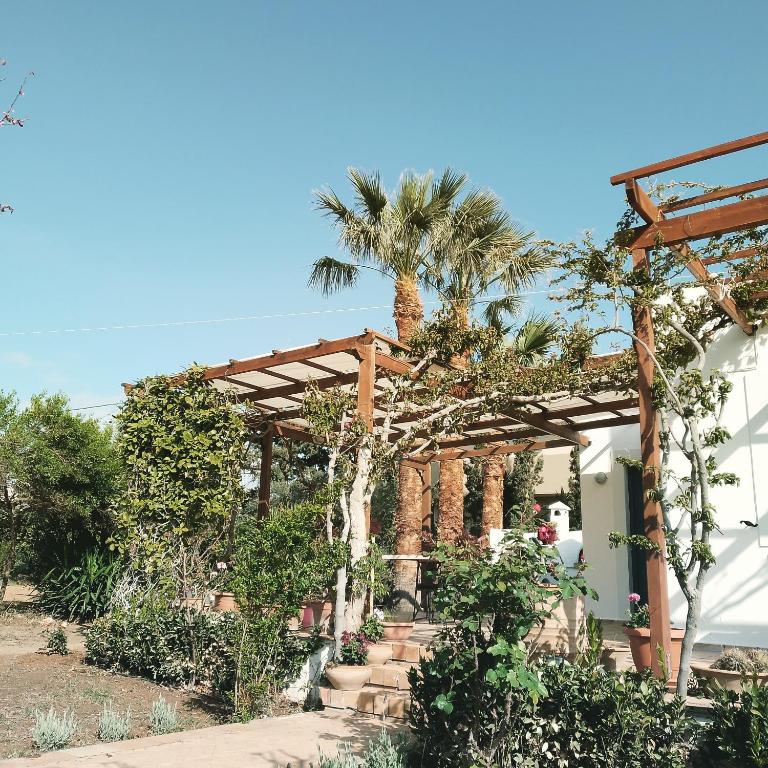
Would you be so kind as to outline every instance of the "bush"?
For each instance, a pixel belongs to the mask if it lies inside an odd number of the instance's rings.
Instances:
[[[558,563],[552,549],[514,533],[508,538],[505,551],[495,563],[489,553],[470,550],[440,552],[440,580],[435,600],[444,617],[451,622],[439,633],[432,659],[422,659],[419,669],[409,673],[412,689],[411,725],[419,743],[418,750],[426,765],[460,767],[481,766],[533,768],[591,768],[604,765],[625,768],[683,768],[688,728],[679,700],[665,701],[665,685],[638,674],[610,674],[594,663],[600,648],[592,647],[578,666],[561,660],[532,661],[523,642],[530,629],[545,619],[553,596],[563,599],[590,591],[581,577],[570,577]],[[539,583],[545,573],[554,575],[557,589],[550,591]]]
[[[217,689],[225,689],[232,684],[235,663],[234,650],[239,632],[239,619],[235,613],[204,613],[150,603],[143,606],[116,610],[111,614],[96,620],[86,634],[85,644],[88,660],[104,668],[147,677],[157,682],[178,685],[208,684]]]
[[[35,716],[35,724],[32,730],[32,740],[35,747],[42,752],[60,749],[68,745],[76,733],[77,723],[73,712],[65,711],[60,717],[52,707],[46,712],[36,711]]]
[[[754,673],[760,674],[768,672],[768,654],[765,650],[752,648],[743,650],[738,648],[730,648],[725,650],[711,666],[716,669],[741,672],[750,675]]]
[[[326,757],[321,752],[317,768],[405,768],[409,764],[408,753],[404,740],[400,739],[393,743],[389,734],[386,730],[382,729],[377,738],[370,741],[363,755],[359,759],[353,754],[351,745],[347,742],[341,743],[336,756]]]
[[[176,703],[172,706],[160,695],[158,699],[153,703],[149,718],[152,732],[157,735],[161,735],[173,732],[179,730],[179,718]]]
[[[768,766],[768,687],[744,680],[741,693],[715,687],[713,691],[712,722],[702,733],[694,764],[701,768],[740,768],[750,766],[760,767]]]
[[[101,741],[110,742],[125,740],[130,737],[130,707],[123,716],[114,710],[111,701],[104,708],[100,716],[98,728],[98,737]]]
[[[45,611],[58,618],[87,621],[103,615],[108,611],[113,591],[119,580],[122,568],[120,560],[112,555],[99,550],[93,550],[86,553],[75,566],[57,566],[52,569],[39,581],[38,588],[40,605]]]
[[[66,656],[69,654],[67,638],[63,628],[58,627],[50,632],[46,646],[47,654]]]

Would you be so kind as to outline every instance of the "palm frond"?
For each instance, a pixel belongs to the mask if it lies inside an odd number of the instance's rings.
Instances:
[[[506,295],[487,302],[483,311],[483,316],[484,320],[488,326],[496,329],[500,334],[505,335],[509,330],[509,326],[505,324],[505,320],[511,316],[518,314],[523,303],[521,297],[514,295]]]
[[[345,205],[331,188],[316,190],[313,194],[314,198],[315,208],[336,219],[338,224],[344,224],[349,218],[354,217],[354,212]]]
[[[354,188],[357,202],[370,219],[377,221],[389,202],[378,172],[366,174],[351,166],[348,170],[348,176]]]
[[[357,265],[340,261],[332,257],[322,257],[312,264],[312,271],[308,283],[309,287],[319,289],[324,296],[328,295],[344,288],[354,287],[359,276],[359,269]]]
[[[544,357],[551,349],[556,342],[560,331],[560,326],[556,320],[541,314],[530,314],[512,336],[510,345],[518,358],[523,365],[533,365]]]

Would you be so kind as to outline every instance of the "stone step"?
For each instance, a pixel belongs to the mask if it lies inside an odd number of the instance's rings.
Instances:
[[[389,644],[392,646],[392,661],[415,663],[419,662],[421,658],[431,658],[432,652],[425,646],[421,644],[413,642],[406,641],[404,642],[393,642]]]
[[[325,707],[335,709],[351,709],[363,713],[392,718],[403,719],[407,718],[410,707],[410,695],[408,691],[400,691],[389,689],[384,689],[374,685],[367,685],[356,691],[343,691],[323,686],[319,688],[321,701]]]
[[[418,666],[417,664],[405,662],[389,662],[384,665],[372,665],[369,683],[371,685],[398,690],[410,690],[410,683],[408,679],[408,674],[409,670]]]

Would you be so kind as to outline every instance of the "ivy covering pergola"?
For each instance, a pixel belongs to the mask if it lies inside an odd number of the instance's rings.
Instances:
[[[628,203],[644,223],[630,231],[621,234],[622,242],[632,255],[633,267],[638,270],[648,269],[649,249],[662,245],[677,254],[696,282],[746,335],[753,335],[755,327],[729,294],[729,281],[711,273],[708,267],[721,262],[736,262],[749,259],[757,254],[757,248],[749,248],[700,259],[688,243],[768,225],[768,196],[752,196],[756,192],[768,189],[768,178],[732,186],[715,188],[704,193],[657,206],[637,181],[651,176],[768,143],[768,131],[755,135],[692,152],[615,175],[610,180],[612,185],[624,185]],[[671,642],[665,535],[661,506],[654,492],[657,486],[657,473],[661,463],[659,420],[652,401],[655,345],[651,306],[636,308],[633,318],[635,333],[640,343],[635,343],[638,365],[637,391],[638,395],[644,499],[643,514],[645,534],[658,547],[646,551],[651,648],[662,648],[669,666]],[[766,280],[766,271],[753,271],[741,280]],[[662,675],[660,659],[652,653],[654,674]],[[768,292],[757,291],[751,295],[752,300],[768,298]]]

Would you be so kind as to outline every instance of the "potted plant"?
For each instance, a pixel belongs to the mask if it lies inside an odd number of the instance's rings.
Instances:
[[[734,691],[738,693],[742,691],[742,681],[753,679],[761,685],[765,685],[768,680],[768,652],[761,649],[750,649],[728,648],[716,660],[710,663],[702,662],[691,662],[691,668],[700,676],[708,680],[714,680],[724,689]]]
[[[638,672],[651,668],[653,651],[650,640],[650,615],[648,606],[640,604],[641,596],[636,593],[630,593],[627,598],[630,604],[623,630],[628,639],[634,664]],[[680,665],[681,646],[685,632],[681,629],[671,628],[671,667],[669,671],[669,684],[672,688],[676,683]]]
[[[379,609],[375,609],[369,617],[360,627],[360,631],[369,640],[370,644],[368,648],[368,663],[372,665],[379,665],[384,664],[391,659],[392,653],[392,648],[391,644],[378,642],[384,637],[384,628],[383,623],[384,613]]]
[[[213,591],[213,602],[212,609],[217,612],[238,612],[239,609],[233,592],[227,591],[232,578],[232,574],[226,562],[221,561],[216,563],[216,571],[210,575],[216,580],[218,588]]]
[[[340,663],[328,665],[325,670],[325,676],[334,688],[341,690],[359,690],[370,680],[371,670],[367,665],[370,640],[362,633],[344,632],[342,636]]]

